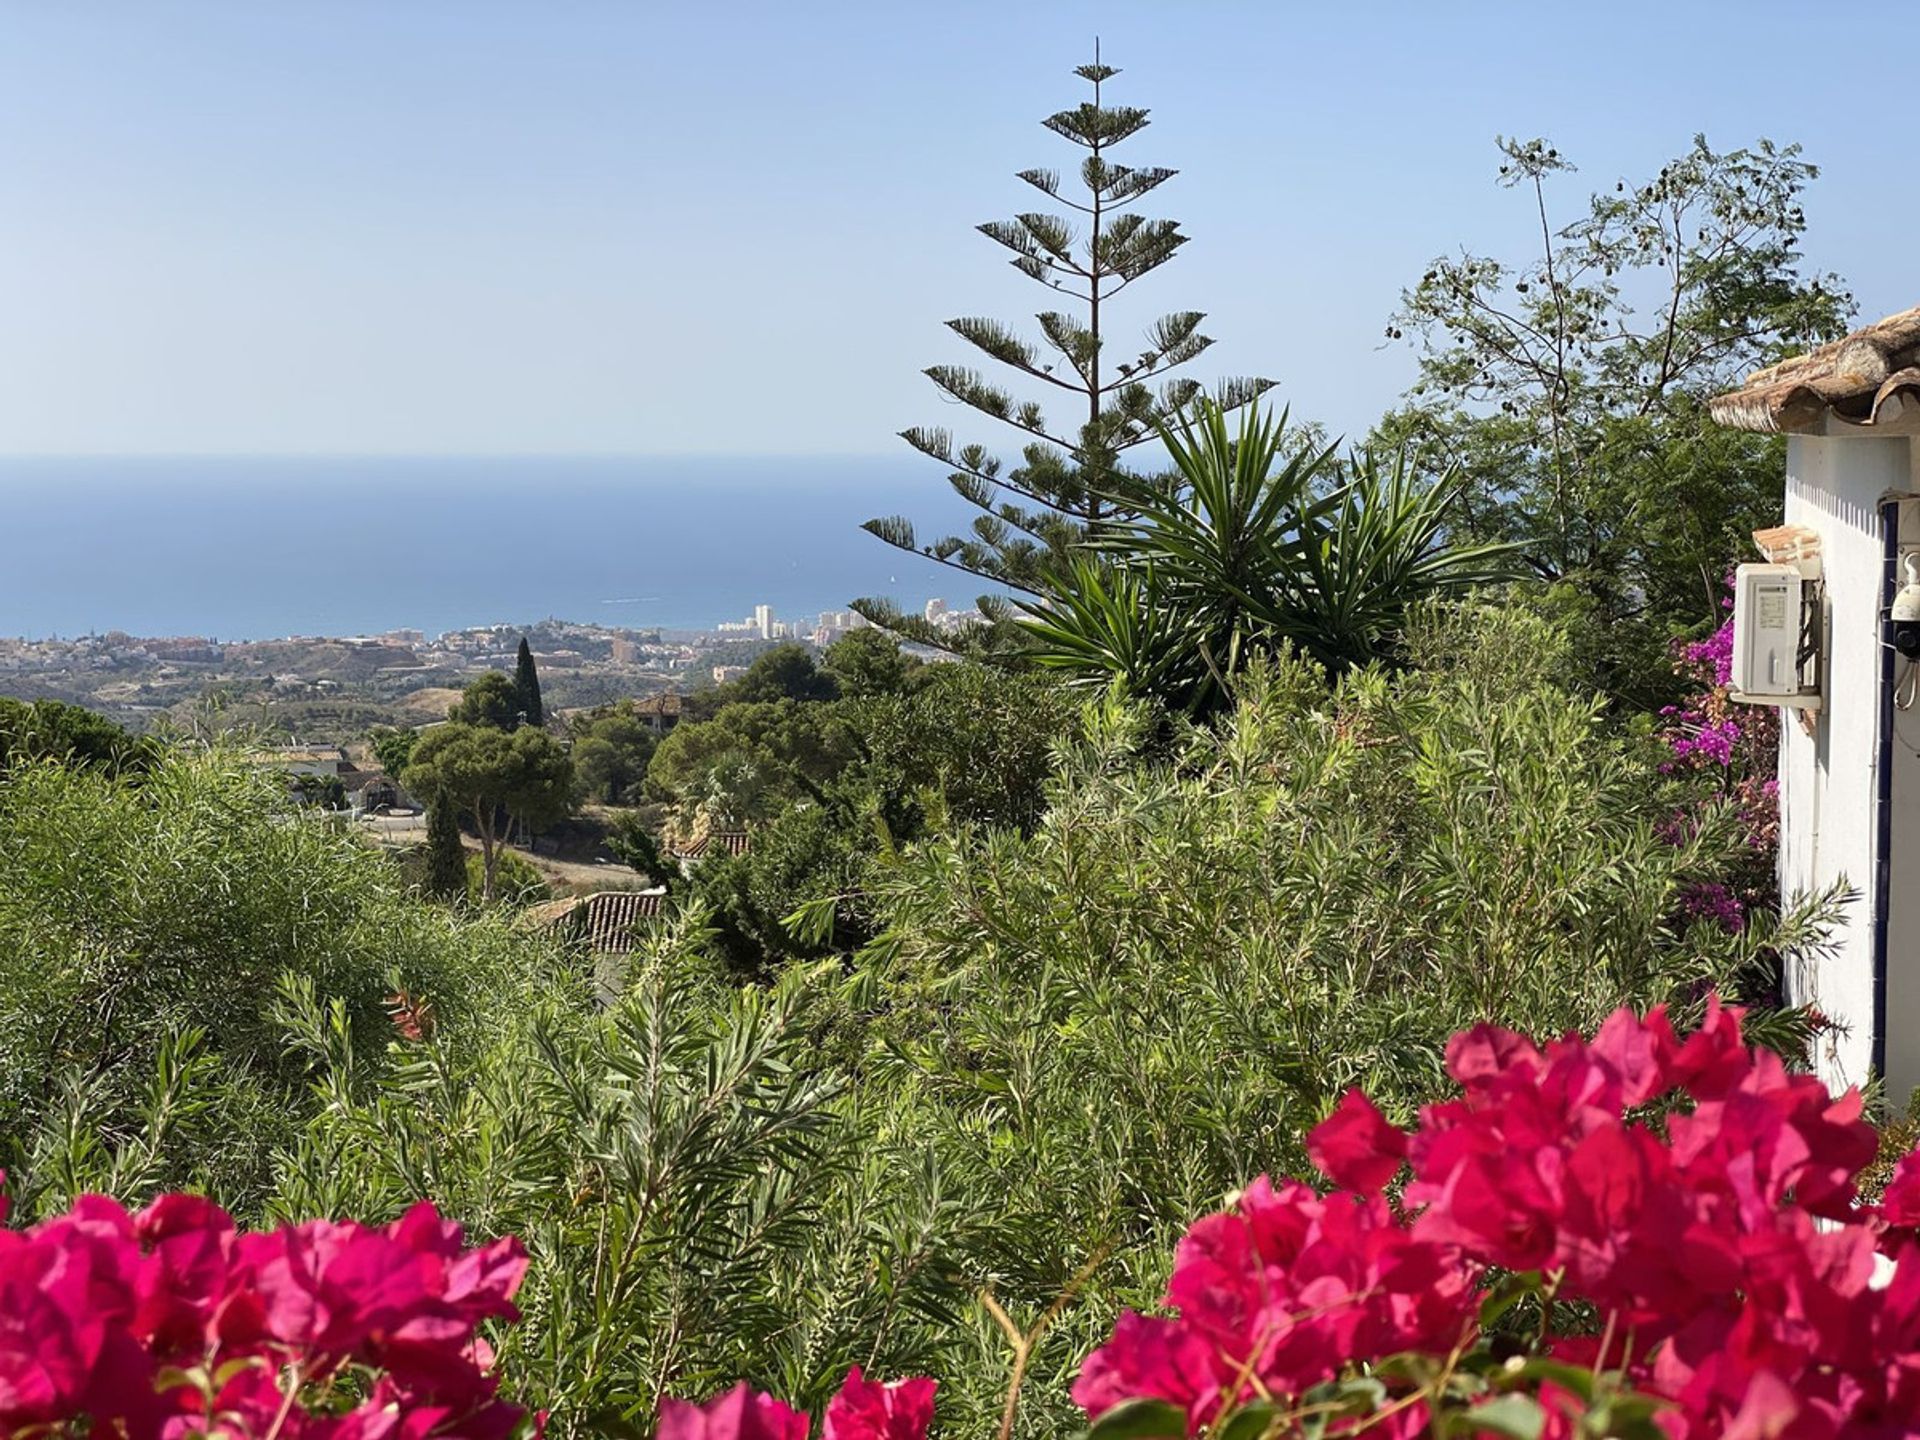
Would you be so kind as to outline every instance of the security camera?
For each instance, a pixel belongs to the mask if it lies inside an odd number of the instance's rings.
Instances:
[[[1900,654],[1911,659],[1920,659],[1920,552],[1908,552],[1904,558],[1906,581],[1893,600],[1889,615],[1893,645]]]

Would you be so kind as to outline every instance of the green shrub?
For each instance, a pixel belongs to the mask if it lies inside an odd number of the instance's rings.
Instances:
[[[483,1045],[430,1036],[383,1060],[308,1006],[297,1028],[328,1098],[285,1168],[286,1214],[354,1207],[380,1219],[429,1194],[485,1232],[529,1236],[528,1320],[502,1352],[510,1385],[553,1413],[557,1436],[609,1430],[645,1417],[661,1388],[700,1394],[736,1377],[817,1405],[845,1366],[942,1376],[942,1424],[953,1434],[991,1433],[1008,1377],[1005,1344],[973,1297],[986,1288],[1023,1326],[1073,1292],[1034,1355],[1018,1433],[1034,1437],[1077,1426],[1066,1385],[1121,1305],[1152,1305],[1180,1228],[1261,1170],[1306,1174],[1298,1139],[1348,1085],[1364,1084],[1401,1119],[1446,1088],[1439,1059],[1450,1031],[1486,1018],[1540,1034],[1594,1024],[1621,1002],[1695,1005],[1706,987],[1764,999],[1777,947],[1808,939],[1805,921],[1739,936],[1683,920],[1682,892],[1729,863],[1739,827],[1708,807],[1677,845],[1662,821],[1695,798],[1661,774],[1653,745],[1603,725],[1596,703],[1556,688],[1557,631],[1504,612],[1440,611],[1417,617],[1407,643],[1423,670],[1353,672],[1332,689],[1315,668],[1289,659],[1250,670],[1221,729],[1168,729],[1150,713],[1110,701],[1090,714],[1035,824],[947,824],[864,856],[862,921],[876,936],[857,956],[789,967],[769,989],[730,986],[694,909],[633,962],[627,994],[603,1017],[586,1014],[578,978],[496,1017]],[[801,883],[782,844],[755,845],[775,892]],[[797,807],[779,820],[799,843],[828,813]],[[707,876],[754,881],[751,867],[713,866]]]
[[[392,1032],[385,997],[402,991],[431,997],[454,1034],[547,963],[538,943],[495,922],[461,920],[409,896],[395,867],[354,835],[289,798],[284,782],[229,755],[163,748],[137,779],[48,762],[23,765],[0,785],[0,1162],[29,1211],[96,1187],[134,1199],[163,1185],[203,1188],[244,1214],[257,1209],[268,1186],[274,1148],[290,1141],[311,1104],[303,1064],[288,1056],[273,1000],[283,975],[297,974],[340,1005],[343,1023],[371,1048]]]
[[[495,903],[512,910],[552,898],[551,888],[542,872],[530,861],[515,851],[502,847],[495,856]],[[469,904],[477,907],[484,903],[485,870],[483,856],[469,852],[465,858],[466,894]]]

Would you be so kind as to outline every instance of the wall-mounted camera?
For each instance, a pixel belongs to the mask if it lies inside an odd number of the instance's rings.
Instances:
[[[1902,655],[1911,659],[1920,658],[1920,551],[1908,551],[1903,558],[1905,581],[1893,600],[1889,615],[1891,639],[1895,649]]]

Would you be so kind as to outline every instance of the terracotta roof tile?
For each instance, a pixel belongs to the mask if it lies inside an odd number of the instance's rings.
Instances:
[[[677,859],[688,860],[699,859],[711,852],[724,853],[731,856],[738,856],[747,853],[750,847],[749,834],[744,830],[710,832],[682,847],[675,848],[673,853]]]
[[[589,951],[600,954],[629,954],[638,944],[637,930],[641,922],[657,919],[666,912],[664,890],[643,891],[612,891],[535,905],[524,912],[527,923],[560,930],[569,938],[583,938]]]
[[[1818,430],[1830,414],[1855,424],[1872,425],[1920,410],[1920,306],[1886,318],[1810,352],[1755,372],[1741,389],[1712,398],[1708,405],[1715,421],[1732,428],[1764,432],[1808,432]]]

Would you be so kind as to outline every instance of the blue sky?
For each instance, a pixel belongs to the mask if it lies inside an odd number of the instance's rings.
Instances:
[[[1357,432],[1404,389],[1412,357],[1380,340],[1399,288],[1448,248],[1520,252],[1530,223],[1522,198],[1492,185],[1495,134],[1547,135],[1582,167],[1561,201],[1653,169],[1702,129],[1716,145],[1798,140],[1825,172],[1809,196],[1809,258],[1849,279],[1867,316],[1920,303],[1920,190],[1903,175],[1903,101],[1920,43],[1920,5],[1827,19],[1804,3],[1413,4],[999,3],[660,4],[579,0],[0,1],[0,453],[894,453],[901,426],[956,420],[917,372],[965,354],[939,322],[963,312],[1022,317],[1042,299],[970,226],[1029,205],[1015,169],[1070,161],[1036,121],[1081,96],[1068,71],[1101,35],[1118,100],[1151,106],[1156,121],[1119,158],[1183,170],[1156,198],[1195,238],[1121,313],[1122,336],[1163,309],[1202,308],[1220,342],[1201,372],[1272,374],[1297,414]]]

